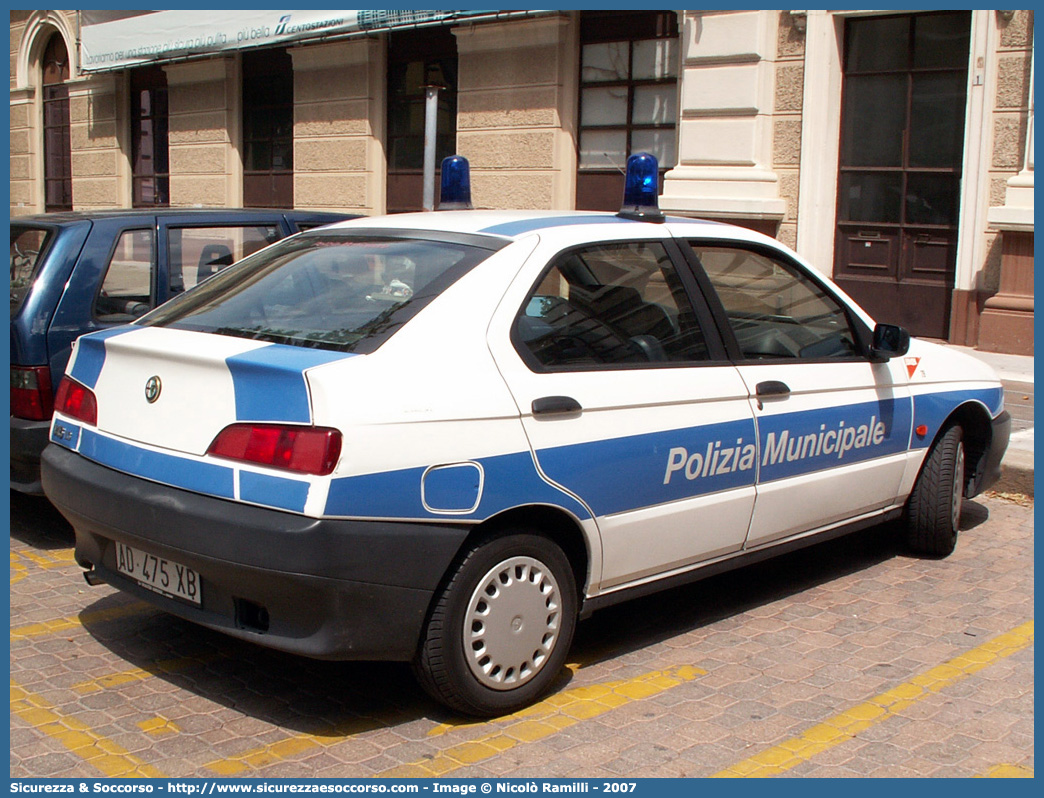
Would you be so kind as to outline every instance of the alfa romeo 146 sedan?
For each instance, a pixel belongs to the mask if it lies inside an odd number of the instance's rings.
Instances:
[[[252,255],[127,326],[81,337],[59,388],[43,471],[43,489],[76,529],[76,557],[91,584],[105,582],[183,618],[261,645],[318,658],[410,661],[427,692],[459,712],[487,716],[514,711],[546,693],[563,666],[578,619],[609,604],[869,525],[898,520],[912,549],[939,557],[955,548],[961,503],[996,480],[1010,425],[999,380],[986,364],[871,319],[827,279],[773,239],[726,224],[662,217],[655,207],[655,171],[644,181],[630,176],[623,213],[453,211],[354,219],[288,238]]]

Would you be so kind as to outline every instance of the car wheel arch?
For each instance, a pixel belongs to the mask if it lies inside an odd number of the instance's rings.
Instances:
[[[973,497],[976,493],[979,480],[992,439],[991,414],[985,405],[977,401],[969,401],[960,405],[951,412],[940,426],[935,437],[928,448],[929,452],[950,427],[960,426],[965,455],[968,466],[965,475],[965,497]]]
[[[512,508],[501,512],[475,526],[459,545],[457,554],[441,580],[436,595],[440,592],[452,575],[464,554],[479,543],[496,536],[509,529],[525,529],[534,534],[546,537],[560,547],[570,563],[578,593],[577,598],[578,606],[582,607],[586,587],[589,581],[592,559],[591,543],[575,516],[556,506],[548,505],[527,505]]]

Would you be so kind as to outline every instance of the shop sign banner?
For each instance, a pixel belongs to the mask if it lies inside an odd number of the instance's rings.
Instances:
[[[104,71],[148,63],[176,60],[192,56],[300,40],[423,25],[446,24],[459,19],[498,15],[496,11],[422,10],[324,10],[317,11],[171,10],[146,13],[135,12],[129,16],[113,19],[113,14],[93,16],[89,11],[82,11],[80,66],[82,72]]]

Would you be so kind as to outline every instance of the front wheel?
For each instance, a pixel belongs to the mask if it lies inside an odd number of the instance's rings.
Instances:
[[[537,699],[547,690],[563,666],[577,622],[577,594],[572,569],[562,549],[549,539],[526,532],[508,532],[470,547],[439,595],[429,618],[414,665],[420,683],[430,695],[451,708],[470,715],[491,716],[512,713]]]
[[[954,550],[957,538],[965,478],[965,458],[961,427],[952,425],[942,434],[929,451],[906,508],[906,539],[910,547],[917,552],[933,556],[946,556]]]

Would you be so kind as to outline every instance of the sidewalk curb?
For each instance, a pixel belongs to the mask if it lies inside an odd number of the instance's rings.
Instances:
[[[999,493],[1015,493],[1025,495],[1032,499],[1034,495],[1034,478],[1033,453],[1016,450],[1009,450],[1002,462],[1002,471],[1001,478],[990,489]]]

